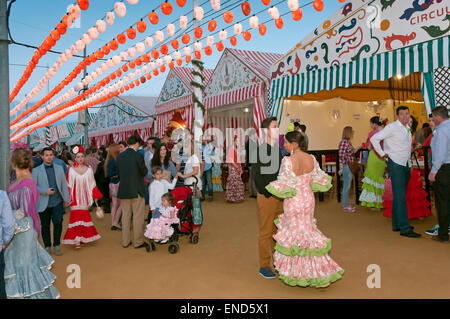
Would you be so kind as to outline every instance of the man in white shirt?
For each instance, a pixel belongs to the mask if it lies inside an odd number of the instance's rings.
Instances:
[[[408,237],[417,238],[422,235],[414,232],[408,221],[408,215],[406,197],[407,186],[410,178],[410,166],[409,162],[411,157],[411,145],[412,141],[411,130],[408,124],[410,117],[409,109],[405,106],[399,106],[396,111],[397,117],[397,121],[389,124],[382,130],[374,135],[370,140],[374,149],[379,155],[388,159],[387,165],[389,174],[391,178],[393,194],[392,215],[392,225],[393,231],[400,231],[400,235]],[[384,140],[384,151],[379,143]]]

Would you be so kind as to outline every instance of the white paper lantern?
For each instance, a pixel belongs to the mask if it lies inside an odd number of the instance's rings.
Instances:
[[[130,47],[127,52],[129,57],[132,58],[136,55],[136,49],[134,47]]]
[[[74,55],[78,53],[77,45],[76,47],[76,45],[72,45],[70,49],[73,56]]]
[[[151,62],[148,64],[151,70],[154,70],[156,67],[155,63],[153,62]]]
[[[120,55],[120,56],[123,61],[127,60],[128,56],[129,55],[125,52],[121,52]]]
[[[299,7],[299,1],[297,0],[288,0],[288,6],[291,11],[296,11]]]
[[[257,16],[253,15],[255,16],[250,17],[249,21],[251,29],[252,28],[257,28],[259,24],[259,20]]]
[[[101,68],[100,67],[95,70],[97,71],[95,71],[98,76],[101,76],[103,72]]]
[[[61,59],[63,63],[64,61],[64,63],[68,61],[68,60],[65,54],[61,54]]]
[[[72,14],[73,19],[79,19],[80,17],[80,7],[79,9],[78,5],[70,5],[68,11],[73,13]]]
[[[97,29],[97,28],[92,27],[88,30],[88,34],[91,40],[94,40],[98,38],[99,34],[98,30]]]
[[[97,20],[96,24],[96,28],[99,33],[104,33],[106,30],[106,24],[104,20]]]
[[[151,48],[153,45],[153,38],[151,37],[147,37],[145,40],[145,45],[149,48]]]
[[[114,9],[117,15],[121,18],[123,18],[126,14],[126,7],[124,3],[120,2],[116,2],[114,6]]]
[[[135,77],[135,73],[131,72],[133,73],[130,73],[128,77],[129,77],[129,80],[133,80]]]
[[[66,49],[65,51],[65,55],[67,59],[70,59],[72,57],[72,53],[71,49]]]
[[[139,77],[141,74],[141,70],[139,69],[137,69],[135,73],[136,77]]]
[[[272,6],[272,7],[268,9],[268,12],[271,17],[275,20],[277,20],[280,16],[278,9],[274,6]]]
[[[157,60],[155,61],[157,66],[159,67],[162,66],[163,62],[161,58],[157,58],[159,59],[155,59]]]
[[[161,31],[159,30],[155,32],[155,40],[160,43],[164,40],[164,33]]]
[[[173,53],[175,60],[177,60],[181,59],[181,54],[178,50]]]
[[[214,36],[208,36],[206,41],[207,45],[208,46],[212,46],[214,43]]]
[[[142,72],[145,73],[149,72],[148,71],[148,65],[144,65],[142,68]]]
[[[166,55],[164,58],[165,65],[166,63],[167,65],[172,61],[172,57],[170,55]]]
[[[236,23],[234,26],[234,31],[236,35],[240,35],[242,31],[242,25],[240,23]]]
[[[184,30],[185,29],[186,29],[188,21],[187,17],[185,16],[180,16],[180,28]]]
[[[82,88],[84,87],[83,83],[79,82],[77,85],[78,90],[84,89]]]
[[[126,75],[123,79],[123,80],[126,85],[129,81],[129,77],[127,76]]]
[[[115,65],[116,65],[120,64],[122,59],[121,58],[119,55],[116,55],[112,57],[112,60]]]
[[[89,45],[92,41],[92,40],[88,34],[83,34],[82,39],[81,39],[83,43],[85,46]]]
[[[221,41],[223,41],[227,39],[227,31],[225,30],[221,30],[219,33],[219,37]]]
[[[114,12],[111,11],[106,14],[106,19],[108,26],[112,26],[114,24],[115,16]]]
[[[127,0],[128,3],[132,5],[133,5],[137,4],[139,0]]]
[[[167,27],[167,33],[169,37],[172,37],[175,33],[175,25],[173,24],[168,24]]]
[[[194,50],[197,51],[201,51],[202,49],[202,43],[198,41],[197,40],[194,44]]]
[[[194,17],[197,21],[201,21],[202,20],[204,15],[204,11],[202,7],[200,6],[194,8]]]
[[[143,53],[145,50],[145,46],[142,42],[138,42],[136,45],[136,49],[138,53]]]
[[[183,52],[185,56],[191,56],[192,51],[191,47],[188,46],[183,48]]]
[[[113,63],[112,59],[108,59],[106,63],[107,67],[109,68],[113,68],[114,67],[114,63]]]
[[[83,41],[79,40],[78,39],[75,43],[76,50],[78,51],[78,52],[83,50],[85,46],[85,43]]]
[[[214,9],[212,10],[219,11],[220,9],[220,0],[210,0],[211,6]]]
[[[86,79],[87,83],[93,82],[92,81],[92,77],[89,75],[87,75],[85,79]]]
[[[94,80],[94,82],[97,78],[97,74],[98,73],[94,72],[91,74],[92,80]]]

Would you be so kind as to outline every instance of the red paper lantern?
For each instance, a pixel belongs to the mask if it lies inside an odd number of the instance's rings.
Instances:
[[[237,42],[237,40],[235,36],[232,36],[230,39],[230,43],[232,46],[236,46]]]
[[[123,74],[121,69],[117,69],[116,71],[116,75],[119,77],[123,76],[121,75]]]
[[[244,15],[247,16],[249,15],[251,11],[251,7],[249,2],[248,1],[244,1],[241,5],[241,8]]]
[[[182,64],[182,60],[180,59],[179,58],[176,62],[178,66],[181,66]]]
[[[115,73],[111,73],[110,78],[113,80],[117,79],[116,78],[116,74]]]
[[[173,9],[171,3],[166,0],[161,6],[161,11],[162,9],[163,14],[168,15],[170,15],[172,13]]]
[[[110,49],[108,45],[107,44],[102,47],[102,52],[103,50],[104,55],[108,55],[110,53]]]
[[[97,58],[95,54],[91,54],[89,57],[90,61],[93,63],[95,63],[97,60]]]
[[[135,83],[136,86],[139,86],[140,84],[140,80],[138,79],[136,79],[134,83]]]
[[[152,76],[151,77],[151,73],[147,73],[146,77],[148,81],[149,80],[150,80]]]
[[[224,44],[220,41],[216,43],[216,48],[220,53],[224,48]]]
[[[194,34],[197,39],[200,39],[202,37],[203,31],[201,27],[197,27],[195,30]]]
[[[155,59],[155,60],[159,58],[159,52],[155,49],[153,49],[151,53],[153,58]]]
[[[117,40],[114,39],[110,41],[109,44],[110,49],[114,51],[118,49],[119,44],[118,44]]]
[[[195,56],[197,60],[200,60],[201,58],[201,52],[199,51],[195,51]]]
[[[185,60],[188,65],[191,61],[191,56],[186,56],[185,59]]]
[[[182,43],[184,44],[188,44],[190,41],[190,35],[186,33],[186,35],[185,33],[182,37]]]
[[[250,41],[251,37],[251,33],[248,31],[244,31],[243,33],[243,37],[245,41]]]
[[[156,76],[160,75],[159,74],[159,71],[156,69],[153,70],[153,75]]]
[[[127,65],[125,63],[122,67],[123,72],[126,72],[124,73],[128,72],[129,69]]]
[[[186,0],[176,0],[177,5],[180,7],[184,7],[186,3]]]
[[[125,85],[125,90],[128,91],[129,89],[129,85]]]
[[[129,63],[129,67],[132,69],[133,69],[137,66],[136,65],[135,61],[130,61]]]
[[[138,66],[141,66],[142,64],[142,59],[143,58],[139,57],[135,60],[135,64]]]
[[[209,56],[212,54],[212,50],[211,46],[206,46],[204,50],[206,55]]]
[[[87,57],[84,61],[86,66],[89,66],[91,63],[89,59]]]
[[[164,73],[166,70],[166,66],[165,65],[161,65],[160,69],[161,73]]]
[[[303,14],[302,9],[298,8],[298,9],[292,12],[292,17],[294,21],[300,21],[302,18]]]
[[[278,29],[282,29],[284,24],[284,22],[282,18],[283,17],[279,17],[279,18],[275,20],[275,24]]]
[[[171,46],[176,50],[179,48],[179,43],[177,39],[173,39],[171,42]]]
[[[102,59],[104,56],[104,54],[102,50],[100,49],[98,50],[97,50],[95,54],[96,54],[97,59]]]
[[[120,93],[124,93],[125,90],[123,86],[121,89],[120,87]]]
[[[161,46],[160,50],[163,55],[166,55],[168,53],[168,49],[169,50],[167,45],[165,44],[161,45]]]
[[[173,69],[174,68],[174,64],[172,60],[168,65],[170,69]]]
[[[120,32],[117,36],[117,40],[120,44],[124,44],[125,43],[127,38],[126,38],[125,34],[121,33]]]
[[[208,29],[211,33],[212,32],[216,29],[217,25],[217,21],[213,19],[209,21],[208,25]]]
[[[134,39],[136,38],[136,31],[133,27],[129,27],[131,28],[127,29],[127,34],[128,38],[133,40]]]
[[[88,9],[89,7],[89,0],[77,0],[77,3],[80,9],[84,11]]]
[[[319,12],[323,10],[324,6],[323,1],[321,0],[314,0],[313,5],[314,9]]]
[[[225,22],[228,23],[228,24],[233,22],[234,16],[232,12],[227,10],[223,13],[223,17]]]
[[[53,40],[58,41],[60,38],[60,34],[57,29],[51,31],[51,36]]]
[[[135,87],[135,85],[132,81],[130,84],[130,89],[134,89]]]
[[[267,6],[270,5],[270,0],[262,0],[262,3]]]
[[[143,61],[146,63],[150,62],[150,58],[151,59],[149,54],[147,53],[145,53],[142,57]]]
[[[154,25],[158,24],[159,20],[158,14],[154,11],[152,11],[148,16],[150,23]]]
[[[143,85],[146,81],[146,80],[145,76],[142,76],[140,79],[140,81]]]
[[[62,22],[57,24],[57,29],[60,34],[63,35],[65,34],[67,30],[67,26],[63,23]]]
[[[142,33],[145,32],[147,26],[146,22],[141,19],[141,20],[137,22],[137,28],[138,32]]]

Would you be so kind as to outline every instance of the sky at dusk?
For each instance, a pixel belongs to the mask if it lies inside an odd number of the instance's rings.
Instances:
[[[276,28],[273,19],[267,23],[267,32],[266,36],[261,36],[256,29],[252,31],[252,39],[248,42],[244,41],[242,36],[238,36],[238,45],[234,48],[279,53],[283,54],[293,47],[327,18],[333,14],[342,4],[337,0],[324,0],[325,8],[320,12],[315,11],[310,1],[300,0],[300,6],[308,4],[303,10],[303,18],[298,22],[293,20],[290,13],[284,16],[284,27],[280,30]],[[74,1],[58,0],[17,0],[12,6],[10,18],[10,29],[13,39],[17,42],[38,46],[62,18],[68,7]],[[159,24],[155,26],[149,23],[147,15],[160,4],[163,0],[141,0],[134,6],[125,1],[127,13],[123,19],[116,16],[114,25],[110,27],[87,47],[88,55],[94,52],[143,17],[147,23],[147,29],[143,34],[139,33],[135,40],[129,40],[115,52],[117,54],[149,36],[153,36],[155,31],[162,29],[169,23],[174,23],[178,32],[179,28],[179,16],[186,15],[191,20],[192,0],[188,0],[184,8],[179,8],[174,0],[170,0],[174,9],[173,13],[168,16],[163,15],[160,8],[156,9],[160,18]],[[58,51],[63,51],[80,39],[82,35],[109,11],[113,9],[115,0],[91,0],[89,10],[81,12],[80,24],[68,30],[57,43],[53,50]],[[34,54],[34,49],[28,48],[12,44],[9,48],[10,78],[9,84],[11,92],[24,71],[25,67],[16,64],[26,65]],[[234,14],[234,20],[232,24],[226,24],[221,15],[216,18],[218,13],[214,11],[208,13],[211,9],[210,1],[200,0],[205,13],[204,23],[213,17],[218,21],[217,31],[228,26],[228,35],[232,34],[234,23],[245,18],[240,7],[241,1],[221,0],[222,7],[230,5]],[[59,59],[57,54],[47,53],[38,63],[45,68],[37,67],[12,104],[19,103],[25,96],[39,81],[47,71],[46,66],[51,66]],[[130,95],[147,96],[158,96],[168,73],[167,71],[162,75],[155,77],[133,90],[126,92]],[[72,71],[79,62],[81,58],[73,57],[59,69],[57,73],[50,81],[49,89],[51,90]],[[267,21],[271,18],[261,0],[250,0],[251,8],[251,15],[263,10],[258,16],[260,23]],[[216,51],[213,45],[213,55],[208,57],[202,52],[202,58],[206,68],[214,68],[222,53]],[[281,1],[272,0],[270,5],[276,5],[281,14],[289,11],[287,0]],[[60,92],[63,93],[75,86],[82,78],[82,72],[74,81]],[[47,89],[45,87],[31,102],[35,102],[46,95]],[[97,62],[88,66],[88,73],[100,66],[102,62]],[[65,121],[76,121],[76,113],[65,118]],[[241,22],[244,30],[249,28],[248,16],[246,21]],[[227,39],[224,43],[226,47],[231,47]],[[203,34],[209,33],[205,24]],[[205,18],[209,14],[213,14],[210,18]],[[215,42],[219,40],[216,33]],[[181,33],[178,38],[181,44]],[[191,31],[191,41],[194,36]],[[207,40],[203,40],[204,47]]]

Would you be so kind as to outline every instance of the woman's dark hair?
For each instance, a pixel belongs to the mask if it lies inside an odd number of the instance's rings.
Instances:
[[[415,118],[414,116],[410,115],[410,116],[412,120],[411,131],[414,134],[415,133],[418,126],[418,122]]]
[[[121,141],[117,144],[120,144],[124,146],[126,149],[128,146],[127,142],[123,141]]]
[[[19,149],[14,150],[11,155],[10,161],[13,166],[19,169],[28,169],[31,173],[32,167],[33,169],[34,164],[32,156],[32,152],[28,149],[23,148],[19,148]]]
[[[375,124],[379,126],[381,126],[384,124],[380,121],[380,117],[379,116],[375,116],[371,118],[370,117],[370,122],[373,124]]]
[[[286,140],[290,143],[297,143],[302,151],[306,151],[306,141],[304,137],[301,133],[297,131],[292,131],[294,132],[288,132],[285,136]]]
[[[165,168],[168,168],[169,164],[170,156],[171,158],[170,153],[166,144],[164,143],[162,143],[158,145],[151,161],[151,165],[152,167],[157,166],[161,166],[162,162],[160,155],[161,148],[164,147],[166,150],[166,155],[164,159],[163,158],[163,163]]]
[[[261,124],[261,128],[265,128],[265,129],[269,128],[270,124],[274,121],[277,121],[277,118],[275,117],[269,117],[265,119],[264,119]]]
[[[432,133],[432,130],[430,126],[423,128],[423,132],[424,136],[425,139],[429,137]]]

